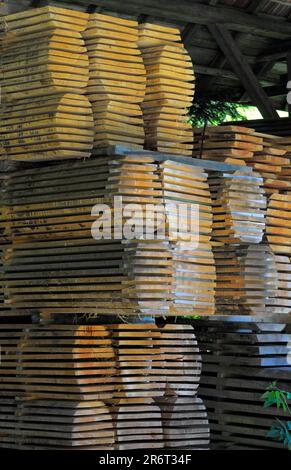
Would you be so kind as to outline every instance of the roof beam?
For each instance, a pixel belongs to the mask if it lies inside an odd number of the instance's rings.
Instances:
[[[248,12],[252,13],[256,13],[262,10],[267,3],[269,3],[269,0],[251,0],[251,1],[247,9]]]
[[[259,109],[264,118],[270,119],[274,119],[278,118],[278,115],[267,95],[261,86],[253,71],[241,52],[229,31],[223,25],[209,25],[209,29],[216,40],[219,46],[227,58],[229,63],[241,81],[250,98]]]
[[[250,32],[280,39],[283,39],[291,36],[290,29],[291,24],[289,22],[263,16],[261,17],[257,16],[252,13],[248,13],[239,8],[219,5],[211,5],[194,3],[190,0],[179,0],[179,4],[177,7],[177,0],[139,0],[90,0],[90,2],[103,7],[104,9],[122,12],[135,16],[139,14],[144,14],[170,21],[179,21],[187,23],[195,23],[203,25],[214,23],[228,23],[234,31]],[[88,0],[72,0],[76,3],[88,3]]]

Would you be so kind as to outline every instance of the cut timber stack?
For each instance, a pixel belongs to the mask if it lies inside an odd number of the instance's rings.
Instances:
[[[244,170],[238,170],[233,173],[211,173],[209,177],[209,182],[213,203],[213,240],[222,244],[241,244],[258,243],[262,240],[265,228],[265,219],[267,203],[263,187],[263,180],[260,175],[247,168]]]
[[[167,314],[183,315],[186,308],[188,314],[214,314],[215,269],[210,239],[211,229],[211,200],[205,173],[188,165],[165,162],[161,165],[155,163],[154,156],[129,155],[121,157],[92,159],[85,162],[68,163],[14,172],[6,176],[2,193],[5,206],[1,220],[1,225],[6,236],[12,238],[12,245],[6,247],[4,255],[4,277],[3,282],[7,307],[11,307],[15,315],[41,314],[42,318],[63,314],[67,315],[82,314],[134,315],[143,314],[163,316]],[[198,219],[194,219],[194,244],[182,238],[192,232],[185,233],[185,223],[180,234],[173,238],[177,225],[170,210],[176,203],[176,210],[180,209],[179,204],[199,204]],[[91,209],[98,203],[107,204],[106,209],[111,210],[107,237],[100,234],[99,205],[95,212]],[[159,213],[166,228],[162,238],[156,238],[155,211],[144,221],[145,203],[151,204]],[[134,227],[134,239],[126,237],[125,229],[132,235],[130,221],[133,213],[126,209],[128,203],[140,203],[139,218]],[[122,196],[124,205],[117,206],[113,196]],[[117,235],[112,232],[116,226],[119,231]],[[145,232],[150,227],[150,233]]]
[[[214,160],[227,163],[242,165],[248,165],[252,160],[254,152],[261,151],[263,150],[263,141],[262,137],[256,135],[254,130],[242,127],[234,126],[212,126],[205,128],[194,128],[194,157],[209,160]]]
[[[151,448],[207,448],[209,444],[209,427],[203,403],[196,396],[201,370],[201,360],[192,326],[172,325],[161,327],[149,324],[130,325],[126,324],[104,325],[65,325],[57,324],[48,326],[28,325],[0,325],[0,333],[4,359],[0,364],[1,381],[0,418],[0,447],[23,449],[110,449],[121,450]],[[190,406],[194,406],[185,423],[184,417]]]
[[[192,154],[193,142],[193,136],[192,129],[187,116],[187,110],[192,104],[194,92],[194,74],[191,59],[182,43],[179,29],[149,23],[139,24],[139,42],[146,70],[146,92],[145,99],[142,105],[146,136],[146,149],[168,153],[187,156]]]
[[[278,297],[279,291],[279,274],[277,268],[276,257],[268,245],[262,244],[257,245],[253,244],[248,246],[225,246],[215,248],[214,253],[216,264],[217,275],[216,306],[217,312],[223,314],[227,313],[231,314],[233,313],[264,317],[268,314],[272,315],[275,313],[269,305],[274,305],[279,301]]]
[[[289,416],[275,407],[264,409],[262,396],[271,383],[277,380],[280,388],[291,391],[290,370],[287,358],[289,352],[291,336],[284,332],[284,324],[270,324],[210,322],[202,323],[196,326],[196,332],[202,356],[203,368],[201,380],[200,393],[205,403],[210,421],[212,448],[233,450],[282,448],[282,444],[273,441],[266,435],[278,417],[285,424]]]
[[[138,22],[101,14],[95,13],[89,16],[89,22],[84,34],[90,62],[89,83],[87,93],[93,109],[95,128],[94,148],[97,148],[120,144],[132,148],[144,148],[144,132],[141,105],[144,99],[146,78],[144,64],[137,44],[138,36]]]
[[[89,157],[93,146],[93,121],[91,105],[84,95],[89,80],[89,62],[82,34],[87,24],[88,14],[49,6],[30,10],[4,17],[5,33],[2,42],[1,64],[3,76],[2,85],[1,121],[0,132],[2,136],[2,159],[21,161],[37,161]]]
[[[159,165],[163,197],[166,211],[173,263],[173,282],[172,286],[173,300],[172,314],[195,314],[210,315],[215,313],[214,294],[216,276],[211,242],[212,222],[212,208],[211,197],[206,173],[201,172],[199,168],[171,161],[165,161]],[[174,205],[179,200],[179,206]]]
[[[264,185],[265,191],[268,196],[274,193],[277,193],[282,190],[286,190],[290,189],[290,185],[288,181],[285,181],[282,175],[285,168],[288,168],[290,161],[287,155],[286,156],[287,150],[281,143],[278,137],[266,134],[254,134],[263,138],[263,151],[256,151],[252,159],[248,164],[261,174],[264,180]]]
[[[291,309],[291,265],[290,261],[291,253],[291,232],[290,228],[291,210],[291,196],[289,195],[275,194],[270,197],[268,205],[266,224],[266,237],[270,246],[275,254],[276,263],[278,275],[278,291],[277,298],[272,299],[272,302],[270,306],[270,312],[281,314],[289,314]]]

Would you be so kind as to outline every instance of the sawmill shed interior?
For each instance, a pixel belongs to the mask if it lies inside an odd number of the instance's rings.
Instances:
[[[291,87],[291,0],[70,0],[0,0],[1,77],[0,178],[0,448],[16,450],[54,450],[133,451],[260,450],[291,449],[291,99],[286,99]],[[263,118],[194,125],[191,107],[196,103],[234,103],[257,108]],[[101,225],[96,219],[105,214]],[[279,117],[283,110],[289,117]]]

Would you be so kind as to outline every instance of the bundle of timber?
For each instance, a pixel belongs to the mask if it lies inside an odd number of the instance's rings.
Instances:
[[[206,406],[209,415],[212,443],[213,448],[234,450],[243,449],[262,449],[279,448],[283,445],[267,436],[268,432],[278,416],[284,424],[288,419],[288,415],[274,407],[264,409],[262,396],[271,383],[278,381],[278,386],[290,391],[290,365],[288,368],[288,355],[291,335],[284,333],[284,325],[280,324],[230,323],[205,322],[196,329],[199,345],[201,350],[203,363],[200,392]]]
[[[93,119],[91,106],[84,94],[89,80],[89,62],[84,41],[81,34],[87,25],[88,14],[49,6],[5,16],[5,33],[2,43],[1,65],[3,77],[2,84],[2,101],[0,109],[1,121],[0,131],[2,148],[0,158],[15,161],[39,161],[55,159],[89,157],[93,146]]]
[[[283,170],[291,164],[287,154],[287,149],[281,143],[278,137],[266,134],[254,134],[263,138],[263,150],[255,152],[249,164],[251,166],[260,173],[264,180],[264,186],[266,194],[269,195],[277,193],[281,190],[287,190],[291,188],[289,183],[283,176]]]
[[[291,253],[291,231],[290,227],[291,211],[291,195],[274,194],[270,197],[268,205],[266,225],[266,233],[267,239],[273,251],[278,255],[287,255],[290,259]]]
[[[187,117],[187,110],[192,104],[194,92],[194,74],[191,59],[182,43],[179,29],[147,23],[139,25],[139,43],[146,70],[146,92],[144,101],[142,105],[146,136],[146,149],[187,156],[192,154],[193,142],[193,135],[191,126]]]
[[[172,315],[214,313],[215,268],[210,240],[212,226],[211,201],[206,175],[201,169],[195,169],[188,165],[165,162],[161,164],[155,163],[154,156],[132,155],[112,158],[108,157],[19,171],[7,175],[4,182],[3,199],[5,206],[0,220],[5,235],[11,237],[12,245],[4,249],[3,285],[6,304],[17,314],[41,314],[43,318],[55,314],[97,314],[130,315],[146,314],[163,316],[168,313]],[[191,206],[195,205],[193,224],[189,231],[187,222],[191,221]],[[138,209],[127,205],[139,203]],[[100,211],[106,215],[100,221]],[[136,217],[132,221],[133,209]]]
[[[227,313],[231,314],[235,313],[256,316],[260,316],[273,315],[275,312],[273,306],[277,303],[280,305],[284,304],[284,300],[278,298],[279,278],[276,261],[276,257],[268,245],[262,244],[258,245],[255,244],[247,246],[228,246],[216,247],[214,251],[216,266],[217,281],[216,294],[216,312],[223,314]]]
[[[268,205],[266,224],[266,237],[270,246],[275,254],[278,280],[278,289],[277,298],[272,300],[270,310],[272,307],[274,313],[286,314],[290,313],[291,307],[291,265],[290,261],[291,251],[291,231],[289,227],[290,225],[291,211],[291,196],[289,195],[275,194],[270,197]]]
[[[207,174],[202,172],[199,168],[171,161],[165,161],[159,165],[159,169],[163,198],[165,206],[173,261],[173,279],[172,290],[174,303],[172,311],[178,315],[193,314],[195,309],[196,314],[215,314],[214,293],[216,276],[211,242],[212,222],[212,207],[211,196],[207,179]],[[180,201],[177,208],[175,201]]]
[[[258,243],[262,240],[265,228],[265,217],[267,202],[263,187],[263,181],[262,177],[251,169],[246,169],[242,170],[238,170],[233,173],[220,173],[212,172],[209,176],[209,182],[213,203],[213,231],[212,236],[215,241],[223,244]]]
[[[69,158],[85,158],[90,156],[93,145],[94,134],[93,129],[93,118],[90,103],[86,97],[75,94],[66,93],[49,96],[35,97],[4,103],[0,109],[1,122],[0,133],[2,149],[0,158],[16,161],[34,161],[53,160]]]
[[[59,93],[71,93],[84,94],[88,83],[88,58],[84,42],[81,34],[87,26],[88,14],[70,10],[47,6],[9,15],[4,18],[6,35],[2,40],[1,64],[3,73],[2,88],[2,99],[8,101],[36,96],[41,96]]]
[[[145,96],[146,73],[141,54],[137,44],[138,38],[138,22],[101,14],[94,13],[90,15],[88,25],[84,33],[86,45],[88,51],[90,67],[89,78],[89,85],[87,89],[87,93],[93,109],[95,128],[94,148],[105,147],[109,145],[123,144],[127,147],[136,148],[144,148],[144,132],[141,105]]]
[[[3,358],[0,367],[1,390],[0,411],[0,447],[10,447],[20,449],[113,449],[120,450],[148,448],[203,448],[209,446],[209,427],[203,403],[196,397],[201,370],[201,359],[192,326],[168,325],[159,328],[153,324],[78,325],[65,325],[57,324],[48,326],[28,325],[1,325],[0,330]],[[187,412],[187,420],[183,419]]]
[[[263,138],[256,134],[254,130],[242,127],[234,126],[210,126],[205,129],[203,128],[194,128],[194,157],[210,160],[215,160],[226,163],[230,163],[242,165],[248,165],[252,160],[255,152],[263,152]]]
[[[16,427],[14,433],[14,442],[6,447],[22,450],[48,450],[52,449],[61,450],[114,450],[115,435],[112,418],[109,407],[100,401],[73,401],[58,399],[57,400],[49,399],[47,400],[31,400],[27,401],[19,400],[16,405]]]

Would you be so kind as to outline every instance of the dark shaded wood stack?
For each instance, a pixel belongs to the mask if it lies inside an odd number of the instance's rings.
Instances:
[[[187,117],[187,110],[192,104],[194,92],[194,74],[191,59],[182,43],[179,29],[149,23],[139,24],[139,43],[146,70],[146,94],[142,106],[146,137],[145,148],[151,150],[180,155],[191,156],[193,147],[193,136],[192,129]]]
[[[95,128],[94,148],[120,144],[133,148],[144,148],[144,132],[141,105],[144,99],[146,78],[144,64],[137,44],[138,36],[138,22],[101,14],[95,12],[89,16],[88,25],[84,33],[85,40],[88,51],[90,65],[89,82],[87,93],[92,104]]]
[[[274,312],[271,306],[277,304],[283,306],[284,300],[278,298],[279,292],[279,274],[275,256],[270,247],[266,244],[253,245],[246,246],[229,246],[217,247],[214,252],[217,274],[216,307],[218,313],[241,314],[256,316],[264,316],[268,314],[273,315]]]
[[[17,402],[15,440],[13,445],[8,444],[9,449],[10,447],[20,450],[114,450],[115,436],[114,427],[109,407],[100,401],[84,401],[80,402],[76,401],[54,400],[43,400],[23,401]]]
[[[1,158],[18,161],[38,161],[89,157],[93,146],[93,120],[91,106],[88,99],[84,96],[89,78],[89,62],[82,33],[87,24],[88,14],[49,6],[9,15],[4,18],[5,26],[5,34],[2,40],[1,66],[3,75],[2,83],[1,118],[2,151]]]
[[[263,150],[263,141],[262,137],[255,135],[255,130],[237,126],[210,126],[205,129],[201,128],[194,128],[194,157],[209,160],[214,160],[226,163],[231,163],[241,165],[248,165],[252,160],[254,153],[255,152]]]
[[[23,449],[86,449],[123,450],[143,448],[187,448],[194,449],[209,446],[209,428],[203,404],[196,396],[201,372],[201,358],[192,326],[174,325],[158,327],[153,324],[77,325],[1,325],[0,329],[2,360],[0,366],[1,394],[0,401],[0,447]],[[189,416],[190,405],[194,407]]]
[[[206,408],[201,399],[197,398],[190,398],[178,397],[161,400],[160,404],[162,412],[162,423],[164,431],[165,447],[175,449],[186,449],[205,450],[209,448],[209,425]]]
[[[282,448],[282,444],[274,442],[267,434],[271,426],[278,416],[284,423],[288,420],[288,415],[273,407],[269,409],[264,409],[262,395],[270,384],[278,379],[278,386],[291,391],[290,370],[287,357],[289,352],[291,336],[284,332],[284,325],[279,324],[231,323],[204,322],[197,329],[197,335],[202,357],[203,365],[200,392],[206,406],[210,422],[212,447],[223,449],[265,449]]]

